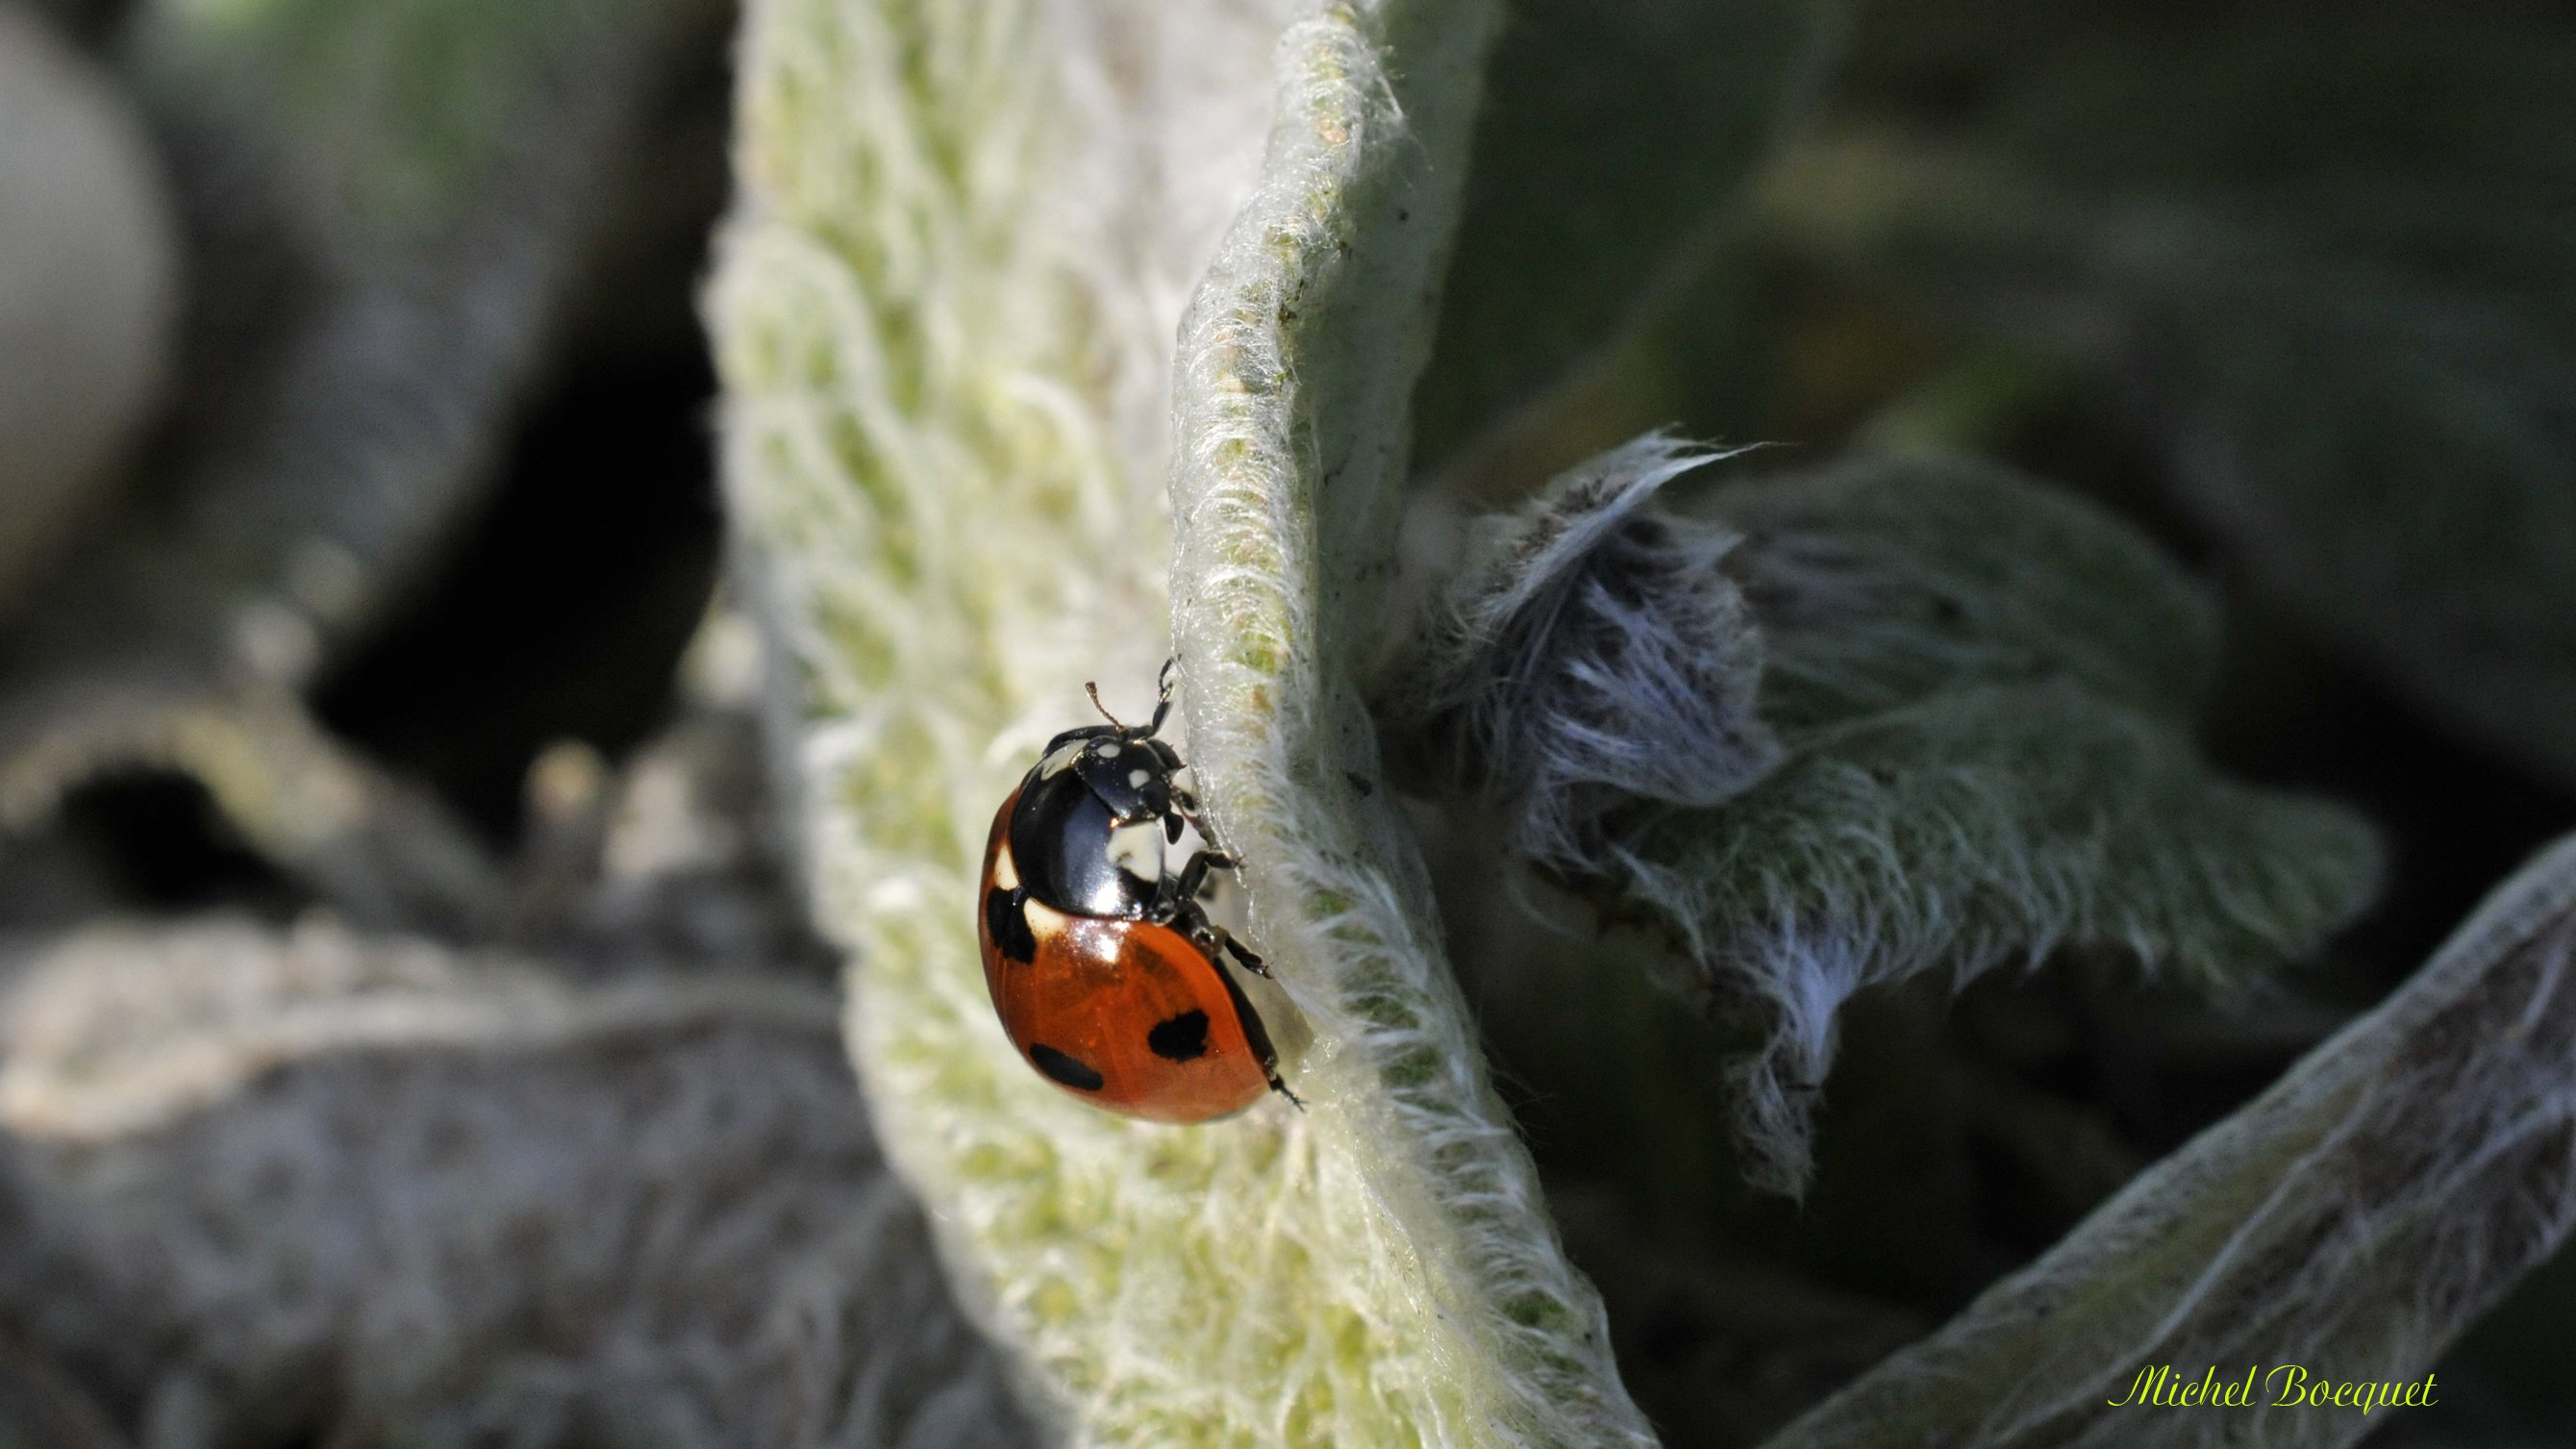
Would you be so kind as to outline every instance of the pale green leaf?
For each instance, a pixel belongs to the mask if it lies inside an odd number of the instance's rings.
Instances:
[[[1394,805],[1381,789],[1349,669],[1384,594],[1409,391],[1428,343],[1427,292],[1445,243],[1493,7],[1467,0],[1300,7],[1291,25],[1271,5],[1051,4],[916,7],[887,0],[765,0],[751,8],[743,64],[741,202],[711,304],[727,393],[727,473],[756,594],[785,657],[779,726],[792,744],[819,920],[853,949],[851,1043],[890,1155],[930,1209],[963,1299],[1021,1365],[1040,1413],[1082,1443],[1593,1444],[1647,1441],[1611,1366],[1597,1303],[1557,1252],[1531,1170],[1488,1086]],[[1231,1121],[1181,1128],[1126,1122],[1074,1101],[1029,1070],[995,1023],[975,954],[975,874],[992,813],[1048,735],[1087,716],[1080,684],[1097,678],[1113,710],[1139,709],[1161,658],[1167,606],[1182,660],[1186,748],[1219,836],[1244,858],[1253,939],[1283,980],[1274,1016],[1305,1111],[1276,1098]],[[1178,299],[1215,254],[1184,331],[1178,400],[1168,391]],[[1266,97],[1277,103],[1267,159],[1254,167]],[[1182,560],[1163,588],[1174,515]]]

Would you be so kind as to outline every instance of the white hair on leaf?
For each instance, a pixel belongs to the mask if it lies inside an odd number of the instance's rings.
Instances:
[[[1650,507],[1664,482],[1712,456],[1651,434],[1571,470],[1523,508],[1477,525],[1465,561],[1407,660],[1382,687],[1381,712],[1423,756],[1502,815],[1512,854],[1590,895],[1607,914],[1659,922],[1691,961],[1704,1000],[1752,1019],[1762,1044],[1726,1066],[1745,1171],[1762,1187],[1801,1193],[1840,1008],[1857,991],[1939,971],[1961,984],[2003,963],[2034,964],[2062,941],[2109,942],[2184,980],[2218,986],[2295,954],[2358,908],[2377,879],[2377,850],[2368,828],[2337,809],[2232,785],[2206,770],[2184,732],[2215,653],[2215,615],[2205,597],[2140,535],[2088,506],[1988,464],[1877,458],[1722,488],[1686,507]]]
[[[1574,877],[1600,874],[1606,816],[1633,802],[1712,807],[1747,788],[1779,759],[1779,744],[1755,711],[1764,650],[1748,606],[1719,566],[1738,541],[1730,529],[1653,508],[1658,490],[1680,475],[1728,455],[1655,433],[1612,449],[1563,474],[1525,506],[1474,524],[1464,560],[1406,661],[1391,671],[1385,713],[1424,750],[1447,757],[1433,764],[1494,804],[1509,821],[1514,852],[1537,866]]]
[[[2557,843],[2496,891],[2404,988],[2305,1057],[2258,1099],[2137,1177],[2039,1260],[1995,1285],[1940,1331],[1895,1355],[1770,1440],[1770,1449],[1901,1449],[1934,1442],[1996,1449],[2206,1449],[2249,1443],[2276,1449],[2340,1449],[2386,1421],[2341,1407],[2268,1409],[2280,1384],[2257,1382],[2252,1409],[2166,1412],[2120,1404],[2142,1367],[2237,1372],[2292,1364],[2339,1383],[2419,1381],[2460,1332],[2563,1244],[2576,1217],[2576,836]]]

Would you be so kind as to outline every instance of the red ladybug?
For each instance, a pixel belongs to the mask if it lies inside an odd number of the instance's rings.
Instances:
[[[1093,725],[1060,733],[996,813],[982,869],[979,938],[988,989],[1007,1035],[1039,1073],[1081,1100],[1134,1118],[1173,1123],[1201,1122],[1240,1112],[1274,1089],[1296,1101],[1279,1077],[1271,1038],[1224,958],[1266,977],[1262,960],[1208,920],[1197,899],[1210,869],[1233,867],[1230,856],[1199,850],[1176,875],[1164,869],[1164,849],[1199,819],[1195,799],[1173,779],[1184,767],[1170,745],[1155,737],[1170,710],[1171,666],[1165,665],[1161,700],[1149,725]]]

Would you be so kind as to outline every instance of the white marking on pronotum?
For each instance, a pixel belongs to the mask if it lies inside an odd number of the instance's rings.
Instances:
[[[1023,902],[1023,913],[1033,938],[1040,941],[1052,939],[1066,932],[1070,923],[1068,917],[1031,898]]]
[[[1162,845],[1158,823],[1149,820],[1115,828],[1109,837],[1108,854],[1121,872],[1138,880],[1150,883],[1160,880],[1162,866]]]
[[[1130,770],[1127,778],[1129,786],[1136,789],[1142,789],[1151,778],[1150,771],[1143,769]]]
[[[1113,758],[1122,753],[1123,745],[1113,741],[1101,741],[1093,747],[1097,756],[1103,759]]]

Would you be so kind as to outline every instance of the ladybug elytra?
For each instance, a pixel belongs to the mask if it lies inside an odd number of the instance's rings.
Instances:
[[[1057,735],[995,815],[982,868],[977,930],[988,989],[1006,1034],[1034,1069],[1070,1094],[1115,1113],[1159,1122],[1200,1122],[1240,1112],[1274,1089],[1289,1097],[1267,1029],[1227,963],[1268,976],[1262,960],[1210,920],[1197,899],[1211,869],[1232,869],[1233,858],[1211,848],[1198,851],[1176,872],[1165,869],[1165,848],[1201,822],[1176,752],[1157,735],[1170,710],[1172,665],[1166,664],[1152,721],[1140,727],[1110,721]]]

